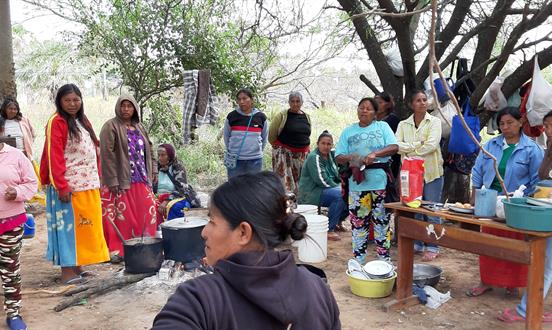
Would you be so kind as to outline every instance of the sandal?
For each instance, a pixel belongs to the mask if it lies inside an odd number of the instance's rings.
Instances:
[[[480,296],[488,292],[493,290],[492,287],[478,285],[478,286],[473,287],[468,290],[465,292],[466,296],[471,297],[475,297]]]
[[[91,271],[82,271],[79,275],[83,277],[95,277],[99,275]]]
[[[423,255],[422,260],[424,262],[429,262],[433,261],[438,257],[439,253],[427,251],[425,251]]]
[[[503,322],[507,323],[524,322],[525,320],[526,319],[521,316],[514,310],[507,308],[506,307],[497,317],[497,319]]]
[[[84,284],[88,282],[89,281],[80,275],[77,276],[71,279],[66,281],[65,284],[68,285],[73,285]]]

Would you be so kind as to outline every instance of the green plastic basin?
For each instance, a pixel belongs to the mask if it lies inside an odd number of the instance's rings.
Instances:
[[[510,198],[511,201],[503,200],[506,222],[507,225],[513,228],[524,230],[537,231],[543,231],[547,232],[552,231],[552,207],[544,207],[527,204],[527,198]]]

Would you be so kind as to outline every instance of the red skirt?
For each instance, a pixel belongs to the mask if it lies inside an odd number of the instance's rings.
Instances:
[[[103,230],[106,242],[110,253],[115,253],[124,256],[123,244],[114,227],[110,220],[116,225],[125,240],[141,236],[150,237],[154,237],[156,233],[157,227],[162,218],[158,216],[157,209],[158,205],[152,190],[146,183],[132,183],[130,189],[119,193],[118,195],[113,194],[105,187],[101,190]]]
[[[486,256],[480,256],[480,277],[483,284],[491,286],[511,288],[526,287],[527,283],[528,266],[523,264],[502,260]],[[486,227],[482,227],[481,232],[491,234],[502,237],[506,237],[520,240],[524,240],[524,234]]]

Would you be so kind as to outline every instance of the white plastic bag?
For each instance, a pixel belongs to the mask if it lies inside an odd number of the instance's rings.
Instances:
[[[537,54],[535,55],[535,59],[531,90],[528,99],[526,107],[527,111],[527,116],[530,126],[534,127],[543,124],[543,118],[545,114],[552,110],[552,87],[545,79],[539,67]]]
[[[395,47],[393,47],[388,51],[386,55],[385,55],[388,63],[394,75],[399,77],[403,77],[404,75],[402,60],[399,49]]]
[[[505,217],[504,207],[503,200],[507,197],[502,195],[497,197],[496,212],[496,217],[504,219]],[[521,185],[513,194],[511,197],[516,198],[520,198],[524,196],[524,191],[527,187],[525,185]]]
[[[452,119],[457,113],[456,109],[453,104],[451,100],[448,100],[440,109],[440,111],[436,108],[431,114],[441,120],[442,132],[442,138],[449,138],[451,131]]]
[[[497,76],[487,91],[484,97],[484,108],[487,110],[496,112],[503,108],[507,107],[508,105],[507,101],[504,95],[501,90],[503,83],[503,79],[501,76]]]

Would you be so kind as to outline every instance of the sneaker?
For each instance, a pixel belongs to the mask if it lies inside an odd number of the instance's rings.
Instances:
[[[14,317],[8,317],[6,320],[7,325],[10,330],[25,330],[28,328],[27,327],[21,316],[16,316]]]

